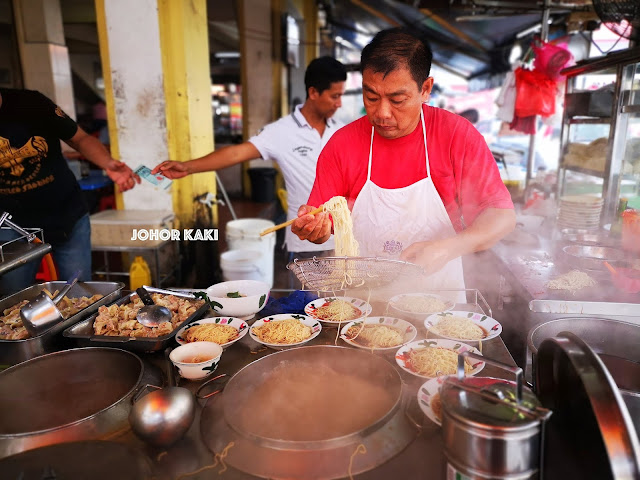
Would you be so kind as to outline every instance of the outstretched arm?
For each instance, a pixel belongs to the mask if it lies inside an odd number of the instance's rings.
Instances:
[[[105,170],[108,176],[117,184],[121,191],[126,191],[134,187],[136,183],[140,183],[140,178],[124,163],[112,158],[110,154],[101,142],[94,137],[89,135],[82,129],[78,127],[77,131],[71,139],[64,141],[70,146],[82,154],[83,157],[99,167]]]
[[[257,148],[250,142],[245,142],[241,144],[225,147],[214,151],[202,157],[184,162],[174,161],[165,161],[158,165],[152,170],[152,174],[160,173],[171,179],[181,178],[191,174],[209,171],[213,171],[228,167],[238,163],[262,157]]]

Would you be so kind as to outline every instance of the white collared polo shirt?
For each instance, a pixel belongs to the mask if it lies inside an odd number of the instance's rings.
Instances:
[[[259,151],[263,159],[276,161],[283,175],[287,191],[288,210],[287,215],[288,220],[297,218],[297,211],[301,205],[306,204],[315,179],[317,159],[322,149],[331,137],[343,124],[333,119],[328,119],[322,138],[317,130],[311,127],[300,111],[302,105],[298,105],[292,114],[286,116],[264,127],[257,135],[253,136],[249,140]],[[289,252],[318,251],[334,249],[334,241],[333,236],[326,242],[319,245],[306,241],[301,240],[287,227],[285,237],[285,241]]]

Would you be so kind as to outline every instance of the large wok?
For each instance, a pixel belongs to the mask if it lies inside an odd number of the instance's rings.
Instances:
[[[0,374],[0,437],[0,458],[50,444],[98,438],[127,426],[127,420],[131,405],[131,397],[137,390],[144,373],[143,363],[136,355],[123,350],[103,348],[85,348],[58,352],[38,357],[10,368]]]
[[[375,468],[397,454],[415,438],[416,430],[408,421],[403,407],[402,382],[397,370],[385,359],[365,351],[333,346],[309,346],[286,350],[264,357],[242,369],[230,380],[222,394],[212,398],[206,405],[201,418],[201,430],[203,439],[210,450],[220,453],[233,441],[233,448],[228,448],[226,462],[240,470],[263,478],[320,479],[343,478]],[[262,392],[261,388],[273,380],[273,372],[308,368],[309,383],[313,383],[313,376],[319,374],[319,366],[335,373],[335,382],[343,387],[344,394],[330,398],[330,408],[318,408],[318,403],[310,402],[309,411],[300,415],[300,430],[291,437],[273,435],[257,426],[263,413],[271,410],[269,400],[261,407],[249,407],[253,395]],[[319,420],[330,423],[344,411],[349,402],[356,404],[358,395],[346,395],[348,378],[354,379],[353,384],[362,385],[362,391],[368,391],[369,386],[382,389],[384,400],[368,424],[355,427],[338,428],[335,435],[304,438],[303,416],[308,415],[320,415]],[[296,404],[295,391],[286,391],[291,404]],[[355,454],[363,445],[366,449],[367,455]],[[309,392],[304,392],[299,398],[310,398]],[[261,397],[275,401],[278,395]],[[242,421],[243,418],[255,418],[257,422]],[[302,390],[306,382],[300,381]]]

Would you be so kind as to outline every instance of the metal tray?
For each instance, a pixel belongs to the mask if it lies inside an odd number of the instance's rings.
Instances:
[[[120,295],[120,291],[125,285],[121,282],[113,282],[91,281],[89,282],[79,282],[71,288],[67,295],[69,297],[91,296],[95,294],[103,294],[101,299],[37,336],[19,340],[8,340],[0,339],[0,366],[17,364],[32,358],[57,350],[56,342],[60,339],[55,338],[58,333],[97,311],[100,306],[115,301]],[[31,286],[0,300],[0,311],[24,300],[32,300],[46,288],[52,293],[56,290],[60,290],[67,283],[63,281],[54,281]]]
[[[171,333],[156,338],[111,336],[99,335],[94,334],[93,324],[98,314],[97,313],[66,329],[63,333],[64,337],[74,339],[77,345],[81,346],[104,347],[112,347],[139,352],[153,352],[165,349],[181,327],[201,317],[208,310],[209,306],[206,302],[183,322],[177,325]],[[122,305],[131,302],[131,298],[136,292],[132,292],[114,303],[118,305]],[[153,293],[157,292],[166,294],[166,290],[149,287],[145,287],[149,292]],[[193,294],[177,292],[172,293],[178,297],[192,298]]]

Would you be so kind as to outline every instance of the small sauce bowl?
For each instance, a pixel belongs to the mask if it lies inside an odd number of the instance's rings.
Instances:
[[[221,346],[213,342],[200,341],[186,344],[178,347],[171,351],[169,357],[173,364],[176,366],[181,377],[191,380],[197,380],[205,378],[216,370],[223,351]]]

